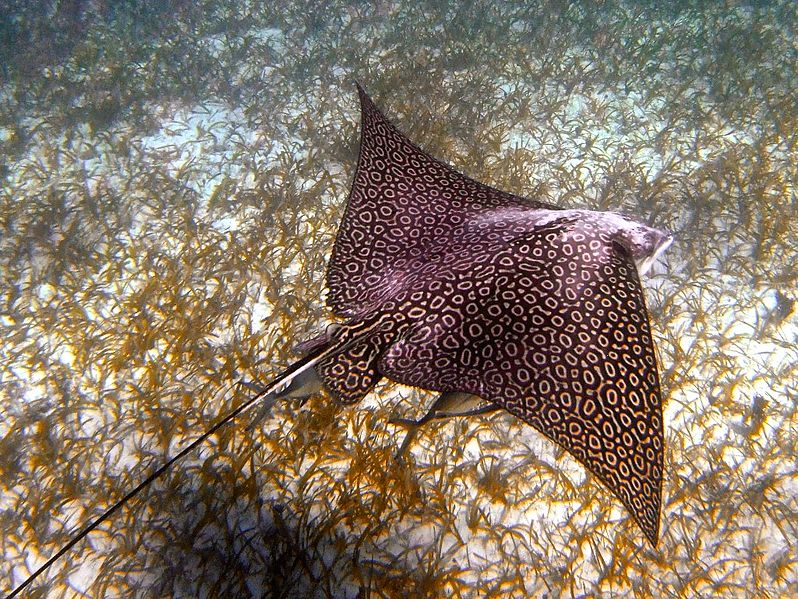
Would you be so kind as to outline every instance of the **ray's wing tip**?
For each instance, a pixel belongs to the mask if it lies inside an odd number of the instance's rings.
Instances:
[[[633,513],[634,519],[653,549],[656,550],[658,546],[660,527],[660,516],[653,522],[649,522],[645,520],[639,515]]]
[[[363,86],[359,80],[355,79],[354,83],[356,87],[361,104],[364,106],[373,104],[373,102]]]
[[[650,529],[643,529],[644,534],[647,539],[651,545],[652,549],[656,550],[658,546],[659,536],[659,527],[657,524],[656,528]]]

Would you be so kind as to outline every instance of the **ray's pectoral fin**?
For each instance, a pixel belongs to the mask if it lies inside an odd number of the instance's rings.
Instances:
[[[457,417],[467,417],[490,413],[502,407],[472,394],[463,392],[448,392],[440,394],[426,414],[418,420],[399,418],[391,418],[388,423],[408,429],[405,437],[396,454],[396,459],[402,460],[419,431],[425,424],[433,420]]]
[[[453,298],[449,315],[443,309],[427,316],[387,348],[379,365],[385,376],[402,383],[442,391],[456,386],[499,405],[565,448],[620,499],[654,546],[658,539],[663,463],[663,427],[658,373],[643,294],[635,265],[629,254],[600,231],[587,229],[556,236],[541,231],[530,233],[507,261],[498,251],[493,261],[502,280],[500,286],[469,306],[467,292],[487,285],[484,281],[460,279],[463,294]],[[552,261],[540,260],[538,247],[547,247]],[[450,315],[456,308],[458,317],[453,321]]]

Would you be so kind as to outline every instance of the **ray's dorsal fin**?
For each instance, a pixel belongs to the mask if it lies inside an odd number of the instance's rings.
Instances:
[[[379,110],[358,83],[361,111],[361,138],[358,162],[344,215],[339,228],[327,272],[328,304],[338,315],[355,316],[370,308],[395,291],[398,283],[396,273],[437,239],[449,236],[453,230],[467,220],[494,209],[503,207],[558,209],[552,205],[510,194],[475,181],[427,154],[397,129]]]

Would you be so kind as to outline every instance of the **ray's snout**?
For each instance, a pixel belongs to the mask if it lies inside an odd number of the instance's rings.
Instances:
[[[645,250],[640,258],[635,258],[638,271],[641,276],[647,274],[660,255],[662,255],[672,244],[675,236],[667,231],[648,227],[646,227],[644,248]]]

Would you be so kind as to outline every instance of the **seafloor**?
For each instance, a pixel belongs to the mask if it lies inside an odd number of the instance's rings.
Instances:
[[[675,232],[676,242],[644,283],[662,370],[667,444],[661,540],[654,550],[609,491],[534,430],[505,413],[431,424],[419,437],[405,466],[392,459],[402,432],[386,422],[392,414],[420,415],[431,396],[387,383],[357,408],[340,408],[325,397],[283,407],[253,428],[246,419],[224,430],[50,569],[33,588],[37,597],[407,597],[784,596],[798,594],[798,313],[798,203],[795,186],[798,157],[798,2],[638,2],[299,2],[74,1],[6,2],[0,16],[0,269],[0,592],[7,592],[67,540],[71,531],[119,497],[246,395],[236,380],[266,381],[293,359],[292,348],[331,318],[324,304],[324,268],[353,174],[357,152],[358,105],[353,80],[359,80],[400,127],[427,150],[484,183],[565,206],[620,210]]]

